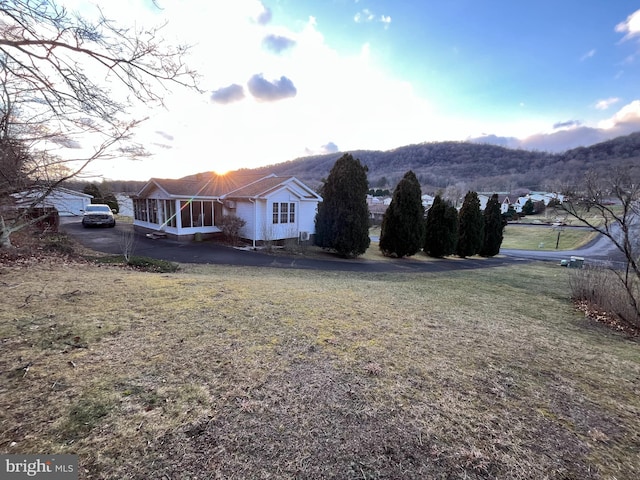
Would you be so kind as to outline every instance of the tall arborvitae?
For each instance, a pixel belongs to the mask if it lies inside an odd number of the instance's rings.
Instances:
[[[480,205],[480,201],[476,192],[469,191],[465,196],[463,204],[459,213],[459,231],[457,247],[455,253],[462,258],[475,255],[480,252],[484,239],[484,220]]]
[[[503,238],[503,231],[506,223],[503,221],[499,200],[497,194],[493,194],[488,202],[484,211],[484,238],[483,245],[479,253],[483,256],[488,257],[494,256],[499,253]]]
[[[458,221],[456,208],[443,201],[439,194],[437,195],[427,215],[424,247],[424,251],[430,256],[439,258],[454,253],[457,239],[457,225]]]
[[[324,200],[319,204],[316,219],[316,244],[322,247],[335,250],[340,256],[355,257],[364,253],[369,245],[369,214],[366,197],[368,191],[367,170],[358,159],[354,159],[351,154],[344,154],[333,166],[326,181],[322,187],[321,194]]]
[[[459,217],[457,209],[451,202],[447,201],[446,204],[444,220],[444,225],[446,234],[444,240],[444,255],[451,255],[455,253],[459,236]]]
[[[397,185],[391,202],[383,217],[379,247],[385,256],[395,255],[400,258],[413,255],[419,251],[423,244],[425,227],[420,185],[413,171],[408,171]]]

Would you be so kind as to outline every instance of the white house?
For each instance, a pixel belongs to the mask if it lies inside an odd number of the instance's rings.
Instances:
[[[529,194],[518,199],[517,203],[520,207],[520,212],[526,202],[530,199],[535,203],[539,202],[543,202],[546,207],[553,200],[558,202],[561,204],[564,200],[564,195],[556,193],[540,192],[533,192]]]
[[[422,194],[421,197],[422,204],[425,209],[425,211],[429,210],[433,204],[435,197],[428,194]]]
[[[133,209],[133,202],[130,195],[122,193],[115,193],[114,195],[118,203],[119,211],[119,215],[125,216],[132,217],[134,216]]]
[[[13,195],[16,199],[17,206],[22,207],[54,207],[57,209],[59,216],[81,216],[85,207],[91,203],[92,196],[84,193],[60,187],[57,187],[47,194],[43,188],[34,188],[28,191]]]
[[[235,215],[247,222],[240,232],[241,237],[255,243],[293,238],[308,239],[315,234],[315,217],[318,204],[322,199],[317,193],[294,177],[280,177],[275,175],[249,174],[234,172],[223,175],[208,172],[177,179],[150,179],[133,200],[134,208],[134,228],[140,231],[159,232],[180,240],[194,239],[197,234],[205,239],[221,232],[219,227],[221,218],[226,215]]]

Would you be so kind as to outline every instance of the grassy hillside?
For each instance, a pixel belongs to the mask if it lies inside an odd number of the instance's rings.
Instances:
[[[443,273],[378,275],[186,265],[179,274],[156,274],[56,261],[0,267],[0,451],[14,453],[43,452],[80,454],[80,479],[133,478],[326,478],[355,479],[494,478],[517,479],[562,478],[590,479],[637,478],[640,468],[640,346],[637,341],[607,330],[576,312],[568,300],[567,269],[527,263],[517,267]]]

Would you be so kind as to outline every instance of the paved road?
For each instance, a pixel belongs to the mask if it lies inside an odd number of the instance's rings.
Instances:
[[[553,261],[558,262],[563,259],[569,259],[570,256],[580,256],[585,258],[587,263],[596,264],[606,264],[614,266],[620,266],[624,264],[624,256],[615,246],[611,240],[604,236],[598,235],[595,239],[583,247],[577,250],[554,250],[550,251],[536,250],[532,251],[507,249],[501,249],[502,254],[515,258],[520,258],[532,260]],[[587,227],[564,227],[567,228],[589,228]]]
[[[492,267],[534,260],[552,261],[558,263],[560,259],[567,258],[571,255],[587,256],[588,260],[602,261],[614,259],[611,242],[607,239],[602,238],[595,241],[584,250],[551,252],[543,251],[502,250],[501,255],[493,258],[441,259],[426,262],[410,258],[387,261],[372,261],[359,258],[350,260],[334,259],[317,259],[293,256],[271,255],[257,251],[237,249],[209,242],[182,242],[166,239],[150,239],[140,234],[135,234],[134,254],[181,263],[193,263],[318,270],[364,272],[432,272],[471,269]],[[119,223],[115,228],[83,228],[79,218],[61,218],[61,229],[70,234],[86,247],[96,251],[112,254],[122,254],[123,249],[122,245],[124,234],[133,230],[132,225]]]

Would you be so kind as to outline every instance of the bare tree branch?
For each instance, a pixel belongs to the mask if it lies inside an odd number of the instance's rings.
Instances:
[[[165,25],[147,29],[121,27],[98,10],[94,21],[71,13],[51,0],[0,0],[0,245],[10,245],[9,236],[25,223],[21,215],[4,216],[13,208],[12,194],[23,193],[27,190],[38,193],[27,197],[36,205],[41,202],[60,184],[83,173],[91,163],[121,157],[133,158],[146,155],[143,147],[133,141],[132,133],[142,120],[131,119],[127,110],[136,102],[151,105],[163,105],[163,97],[172,85],[198,90],[197,74],[182,61],[190,47],[169,45],[160,37]]]
[[[586,175],[584,183],[580,189],[566,192],[568,197],[563,204],[564,210],[571,216],[609,239],[624,256],[625,266],[623,271],[613,271],[626,292],[627,299],[636,313],[636,319],[623,319],[635,326],[640,318],[640,225],[639,211],[640,197],[640,175],[636,168],[614,169],[608,177],[603,177],[590,172]]]

